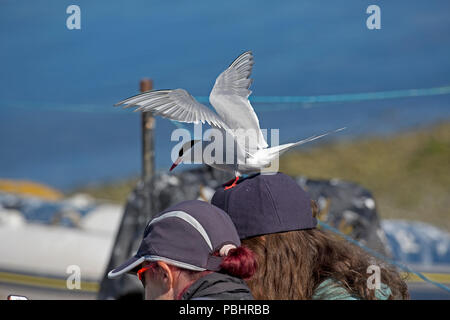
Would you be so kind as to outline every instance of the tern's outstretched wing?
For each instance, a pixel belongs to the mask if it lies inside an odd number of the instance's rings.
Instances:
[[[261,131],[258,118],[247,97],[252,93],[249,89],[252,81],[249,77],[251,73],[253,64],[253,54],[249,51],[239,56],[225,71],[221,73],[217,79],[209,97],[210,102],[230,129],[235,130],[241,129],[248,132],[247,136],[251,139],[250,148],[244,147],[247,152],[254,153],[256,150],[266,148],[267,144]]]
[[[119,102],[114,106],[125,105],[124,108],[134,107],[138,107],[135,111],[141,110],[145,112],[152,112],[153,114],[181,122],[192,123],[206,122],[212,126],[220,128],[227,129],[227,126],[221,117],[211,110],[197,101],[184,89],[175,89],[173,90],[158,90],[145,92]]]

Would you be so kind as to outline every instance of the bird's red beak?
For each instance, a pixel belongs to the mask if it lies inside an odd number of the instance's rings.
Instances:
[[[182,158],[181,157],[177,159],[172,165],[169,171],[171,171],[181,162]]]

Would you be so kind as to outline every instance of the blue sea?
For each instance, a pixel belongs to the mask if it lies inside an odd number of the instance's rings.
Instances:
[[[0,8],[0,178],[25,179],[37,181],[65,190],[88,184],[140,175],[140,114],[112,107],[113,103],[138,93],[140,79],[146,77],[153,79],[155,89],[184,88],[195,96],[208,96],[216,77],[242,52],[252,49],[255,59],[252,88],[253,96],[315,96],[364,93],[444,87],[450,86],[450,2],[446,0],[413,1],[409,0],[383,1],[348,0],[339,2],[330,0],[266,2],[258,1],[128,1],[124,2],[94,1],[22,1],[2,0]],[[322,141],[326,142],[336,139],[356,139],[367,136],[382,135],[424,127],[440,121],[450,121],[450,93],[391,99],[313,103],[253,103],[262,128],[280,128],[280,143],[299,140],[309,136],[346,126],[346,130]],[[157,117],[155,137],[157,170],[166,170],[171,166],[170,151],[177,142],[170,142],[170,135],[175,126],[168,120]],[[69,30],[66,25],[68,5],[77,4],[81,10],[81,30]],[[381,30],[368,30],[366,8],[372,4],[379,5],[381,12]]]

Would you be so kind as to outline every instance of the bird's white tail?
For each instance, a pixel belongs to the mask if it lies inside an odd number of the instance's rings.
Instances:
[[[282,154],[290,149],[298,146],[318,139],[326,136],[330,134],[338,132],[343,130],[347,128],[345,127],[332,131],[319,135],[312,136],[303,140],[294,143],[290,143],[277,146],[271,147],[265,150],[265,151],[269,153],[270,156],[274,157],[281,156]]]

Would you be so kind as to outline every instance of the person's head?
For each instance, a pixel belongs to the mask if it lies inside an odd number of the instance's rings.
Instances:
[[[229,216],[219,208],[199,200],[193,200],[179,203],[158,214],[147,224],[141,244],[135,256],[109,272],[108,277],[115,278],[127,273],[137,274],[144,286],[146,299],[180,299],[184,291],[194,282],[200,278],[212,272],[220,272],[244,279],[252,276],[256,268],[256,261],[251,251],[241,245],[237,232]]]
[[[208,274],[214,272],[210,270],[197,271],[181,268],[162,261],[152,262],[145,261],[142,265],[142,267],[137,273],[144,287],[144,291],[145,299],[150,300],[177,300],[181,299],[186,290],[196,281]],[[231,245],[227,245],[221,250],[224,257],[219,271],[242,279],[249,279],[254,273],[256,269],[256,262],[255,258],[250,250],[244,247],[240,247],[236,248]],[[219,251],[215,255],[220,256]]]
[[[389,266],[377,262],[357,246],[349,243],[328,232],[317,228],[317,219],[318,207],[305,191],[290,177],[281,173],[273,175],[257,175],[244,180],[231,189],[219,189],[213,197],[212,203],[227,212],[235,224],[243,244],[252,250],[257,257],[258,269],[254,276],[247,282],[255,299],[311,299],[315,290],[322,281],[330,278],[338,281],[351,293],[365,299],[374,299],[375,291],[368,288],[367,281],[369,276],[368,267],[376,263],[381,269],[381,282],[389,286],[392,292],[391,298],[408,298],[406,284],[395,270]]]

